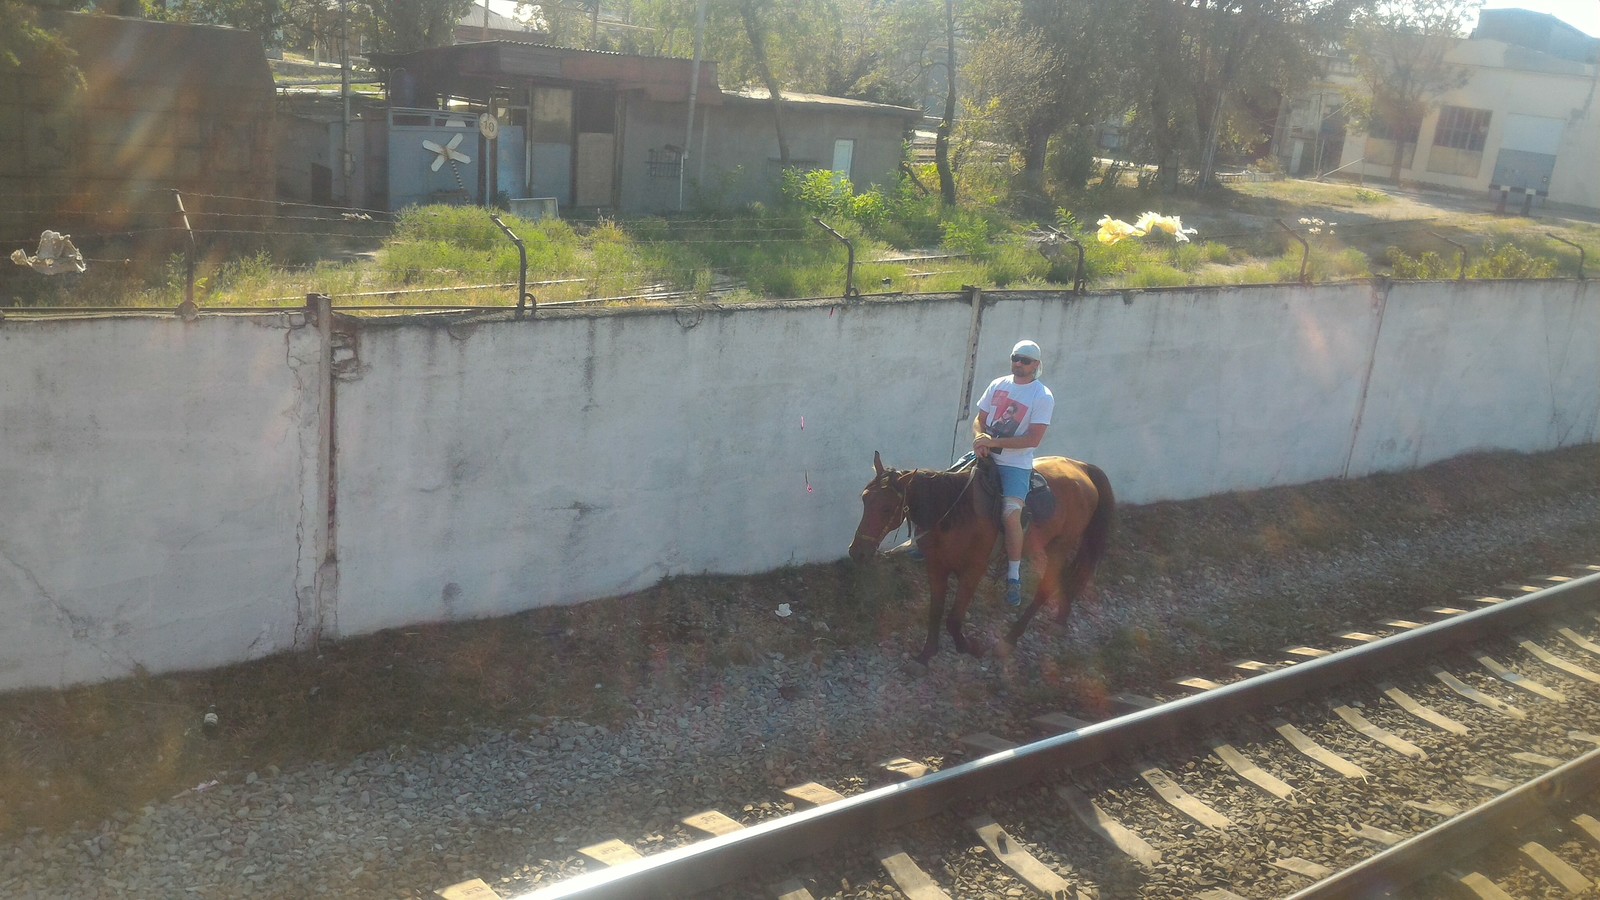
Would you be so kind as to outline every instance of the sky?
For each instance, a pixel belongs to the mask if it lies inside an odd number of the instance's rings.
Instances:
[[[1489,0],[1483,4],[1487,9],[1510,8],[1521,8],[1551,14],[1591,36],[1600,37],[1600,0]]]

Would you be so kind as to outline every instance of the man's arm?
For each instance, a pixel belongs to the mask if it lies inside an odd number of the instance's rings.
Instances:
[[[973,446],[981,456],[987,456],[987,449],[1030,449],[1039,446],[1048,428],[1048,424],[1032,424],[1025,434],[1002,438],[981,435],[975,438]]]
[[[988,424],[988,416],[986,412],[980,409],[973,421],[974,440],[972,445],[973,449],[980,458],[986,458],[989,454],[989,448],[994,445],[984,442],[994,440],[987,434]]]

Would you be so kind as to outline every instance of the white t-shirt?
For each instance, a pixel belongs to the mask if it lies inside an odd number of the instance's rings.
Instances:
[[[1048,388],[1037,379],[1026,384],[1018,384],[1007,374],[990,383],[976,406],[987,415],[988,433],[997,438],[1025,435],[1033,424],[1050,424],[1054,403],[1053,396]],[[1022,468],[1032,468],[1035,448],[1019,449],[990,450],[998,464]]]

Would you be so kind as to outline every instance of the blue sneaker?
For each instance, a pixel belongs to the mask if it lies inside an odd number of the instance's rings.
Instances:
[[[1021,603],[1021,581],[1017,579],[1011,579],[1007,578],[1005,598],[1007,604],[1013,607],[1018,607]]]
[[[916,544],[912,544],[907,553],[910,559],[914,561],[925,561],[925,555]]]

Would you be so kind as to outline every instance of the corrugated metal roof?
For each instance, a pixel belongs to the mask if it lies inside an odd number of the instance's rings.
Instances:
[[[893,113],[921,119],[924,115],[924,110],[836,96],[781,90],[781,98],[787,103],[822,106],[888,114]],[[724,91],[725,96],[731,100],[769,102],[771,93],[765,88],[745,88],[732,91]]]

